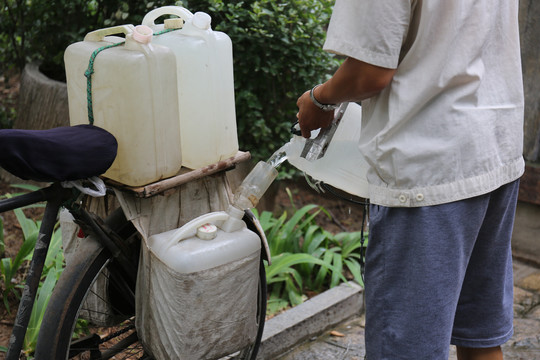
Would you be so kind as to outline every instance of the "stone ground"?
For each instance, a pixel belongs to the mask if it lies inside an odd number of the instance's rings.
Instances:
[[[503,347],[505,360],[540,360],[540,268],[528,265],[520,261],[514,261],[514,278],[515,282],[514,295],[514,336]],[[364,341],[364,316],[359,316],[308,342],[300,345],[286,354],[282,355],[278,360],[359,360],[364,359],[365,352]],[[455,349],[451,346],[449,360],[456,360]]]

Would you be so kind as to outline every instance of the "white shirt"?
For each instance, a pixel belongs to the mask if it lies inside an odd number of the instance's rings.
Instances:
[[[518,0],[336,0],[324,48],[378,66],[397,69],[391,84],[378,95],[363,102],[362,133],[359,146],[371,167],[367,176],[371,203],[387,206],[427,206],[455,201],[487,193],[520,177],[524,172],[523,148],[523,89],[519,43]]]

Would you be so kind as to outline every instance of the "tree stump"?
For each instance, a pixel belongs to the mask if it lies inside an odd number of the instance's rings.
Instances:
[[[26,65],[22,73],[17,106],[17,117],[12,128],[19,129],[33,129],[40,130],[63,126],[69,126],[69,113],[68,106],[67,87],[66,83],[50,79],[40,72],[38,63],[32,63]],[[38,185],[42,184],[22,180],[14,176],[3,169],[0,169],[0,179],[6,182],[13,183],[33,183]]]
[[[18,103],[17,113],[17,117],[14,124],[14,128],[21,129],[48,129],[63,126],[69,126],[69,113],[68,106],[67,87],[66,83],[50,79],[40,72],[38,64],[32,63],[26,65],[22,73]]]

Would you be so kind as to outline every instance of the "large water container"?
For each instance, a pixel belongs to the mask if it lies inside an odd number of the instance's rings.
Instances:
[[[234,352],[250,344],[255,338],[257,331],[256,317],[261,241],[258,235],[249,230],[241,219],[244,212],[237,209],[231,209],[239,214],[232,216],[228,212],[213,212],[194,219],[180,228],[152,236],[143,243],[136,290],[136,325],[139,338],[152,356],[158,359],[215,359]]]
[[[194,169],[209,165],[235,155],[238,150],[234,90],[232,44],[230,39],[225,33],[211,30],[211,16],[202,12],[193,14],[185,8],[174,6],[166,6],[150,11],[144,18],[142,24],[151,27],[158,36],[154,36],[153,43],[167,46],[175,52],[177,64],[178,97],[182,145],[183,166]],[[165,15],[173,15],[177,18],[167,19],[161,24],[156,24],[156,20]]]
[[[130,186],[140,186],[165,178],[176,175],[180,169],[182,162],[180,133],[178,119],[176,76],[176,62],[174,54],[166,47],[152,44],[152,31],[148,27],[126,25],[97,30],[87,34],[83,41],[72,44],[64,52],[67,81],[70,121],[72,125],[89,123],[89,114],[87,103],[87,79],[85,73],[89,67],[90,57],[96,50],[112,45],[117,45],[103,50],[95,56],[91,78],[91,95],[94,124],[107,130],[115,136],[119,143],[117,159],[103,176]],[[118,36],[110,35],[125,34],[125,40]]]
[[[369,197],[367,177],[366,177],[369,165],[360,151],[358,145],[361,133],[361,121],[362,111],[361,106],[355,103],[349,103],[332,139],[328,145],[323,157],[309,160],[301,155],[306,145],[306,139],[300,136],[294,136],[289,143],[285,145],[285,149],[289,163],[310,176],[316,181],[320,181],[353,195],[365,198]],[[310,138],[315,138],[320,130],[314,130]]]

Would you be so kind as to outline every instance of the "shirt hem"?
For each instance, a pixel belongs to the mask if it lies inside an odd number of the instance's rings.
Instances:
[[[524,174],[525,164],[523,156],[511,163],[490,172],[451,183],[425,187],[419,187],[411,189],[397,189],[371,184],[369,186],[369,193],[370,203],[388,207],[417,207],[438,205],[470,198],[488,193],[506,184],[518,179]]]

